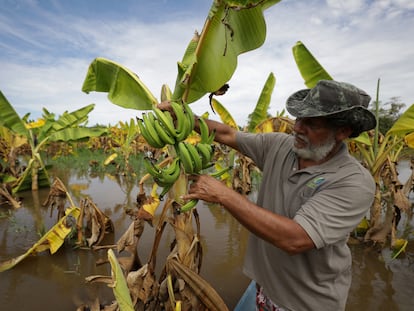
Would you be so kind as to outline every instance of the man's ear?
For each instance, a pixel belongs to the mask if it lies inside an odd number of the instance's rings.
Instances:
[[[337,129],[335,137],[337,141],[342,141],[346,139],[351,135],[353,131],[351,127],[349,126],[344,126],[346,127],[341,127],[338,129]]]

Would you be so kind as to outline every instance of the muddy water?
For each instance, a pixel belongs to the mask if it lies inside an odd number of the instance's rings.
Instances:
[[[97,296],[103,305],[113,300],[112,290],[101,284],[85,284],[85,277],[98,274],[109,275],[110,271],[107,265],[96,266],[95,261],[106,256],[105,251],[94,252],[83,249],[74,250],[65,246],[52,256],[46,252],[25,259],[11,270],[0,273],[0,310],[74,310],[83,303],[91,303]],[[391,254],[387,251],[379,252],[360,245],[351,245],[354,267],[353,281],[348,303],[347,310],[412,310],[414,302],[414,252],[412,231],[414,226],[413,220],[405,219],[401,224],[401,230],[407,232],[410,240],[406,254],[397,260],[391,260]],[[218,291],[232,311],[249,282],[242,274],[241,269],[248,233],[228,214],[218,207],[200,204],[199,209],[204,257],[201,275]],[[48,230],[56,221],[56,211],[52,213],[41,205],[48,195],[48,190],[40,190],[36,195],[31,192],[22,193],[23,207],[17,210],[8,210],[0,206],[0,262],[22,254],[39,238],[39,234]],[[70,171],[55,172],[69,187],[69,191],[76,203],[84,195],[90,196],[97,206],[113,220],[116,231],[104,241],[105,245],[115,243],[131,223],[131,219],[125,213],[125,209],[133,208],[138,188],[108,176],[82,176]],[[147,225],[138,248],[139,255],[142,262],[146,262],[153,242],[154,229]],[[167,229],[164,233],[157,255],[157,272],[161,269],[173,237],[171,230]]]

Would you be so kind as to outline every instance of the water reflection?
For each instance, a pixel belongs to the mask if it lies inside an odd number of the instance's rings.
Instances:
[[[27,258],[11,270],[0,273],[0,303],[2,310],[74,310],[83,303],[89,303],[97,297],[105,304],[113,300],[112,290],[101,284],[85,284],[84,277],[99,274],[109,275],[109,266],[105,265],[96,266],[95,261],[106,256],[106,251],[75,250],[65,247],[52,256],[47,252]],[[410,238],[407,253],[400,259],[390,261],[391,255],[385,251],[379,253],[372,249],[359,245],[351,245],[354,268],[353,281],[348,303],[347,310],[411,310],[414,299],[414,274],[412,237],[413,219],[407,219],[401,222]],[[201,222],[201,241],[203,248],[203,260],[201,274],[220,294],[231,310],[237,302],[250,281],[242,274],[242,265],[247,242],[248,232],[229,214],[217,205],[207,205],[201,202],[198,206]],[[51,176],[57,176],[65,183],[73,199],[78,203],[84,196],[90,196],[94,203],[107,215],[111,218],[115,226],[115,232],[106,238],[104,244],[114,244],[129,226],[132,220],[125,212],[134,207],[138,192],[137,181],[132,181],[124,176],[112,176],[83,169],[80,174],[77,170],[63,168],[52,172]],[[24,253],[39,237],[39,233],[52,227],[56,221],[56,212],[51,215],[49,210],[42,206],[48,194],[48,189],[42,189],[34,195],[30,192],[22,193],[23,207],[17,210],[11,210],[7,217],[0,218],[0,261],[6,260]],[[156,229],[147,225],[138,245],[138,253],[142,262],[147,262],[152,247]],[[162,268],[174,237],[172,229],[167,226],[158,249],[156,270],[157,276]]]

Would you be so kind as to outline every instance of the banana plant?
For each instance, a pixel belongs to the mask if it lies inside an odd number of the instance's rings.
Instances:
[[[401,212],[407,212],[409,208],[409,204],[407,196],[403,194],[401,184],[398,180],[396,172],[396,164],[399,160],[401,152],[404,148],[413,148],[414,126],[414,105],[408,108],[403,115],[399,118],[383,138],[378,131],[378,109],[379,101],[378,97],[380,80],[378,79],[376,99],[374,103],[377,117],[377,126],[372,133],[363,132],[360,136],[349,141],[349,149],[354,155],[362,160],[365,165],[370,171],[376,183],[376,192],[374,201],[370,211],[370,225],[365,235],[365,240],[368,240],[384,244],[387,237],[396,226],[393,210],[395,205]],[[292,48],[294,59],[307,87],[312,88],[320,79],[333,79],[300,40]],[[395,245],[395,233],[392,236],[391,246]],[[385,205],[385,218],[382,211]]]
[[[174,103],[178,103],[185,108],[206,94],[217,92],[230,80],[237,67],[237,58],[241,54],[260,47],[264,42],[266,35],[266,27],[263,11],[280,0],[270,0],[228,1],[214,1],[209,12],[201,33],[196,33],[188,45],[181,60],[178,64],[178,71],[174,89],[172,93],[167,86],[163,86],[161,94],[161,100],[170,100]],[[143,120],[137,120],[141,133],[151,145],[162,149],[165,145],[157,134],[163,134],[168,145],[167,157],[173,158],[178,156],[188,158],[188,152],[194,154],[194,147],[191,143],[181,141],[177,142],[164,135],[170,133],[174,139],[174,128],[168,122],[168,118],[156,110],[157,99],[136,74],[127,68],[110,60],[102,58],[96,58],[90,65],[81,90],[87,93],[94,91],[108,93],[108,99],[113,103],[122,107],[140,110],[152,110],[167,129],[166,133],[155,130],[151,125],[157,126],[152,113],[143,113]],[[172,221],[176,236],[176,247],[173,258],[193,270],[198,271],[196,263],[200,255],[200,243],[192,227],[191,213],[182,213],[174,213]],[[182,165],[182,170],[172,189],[172,196],[176,200],[167,200],[166,204],[171,204],[176,211],[175,203],[181,206],[180,195],[185,193],[188,185],[187,174],[192,167]],[[153,172],[159,183],[165,181],[165,172],[170,171],[171,165],[176,165],[177,161],[170,161],[165,168],[146,161],[148,170]],[[199,167],[200,156],[193,157],[195,165]],[[203,134],[200,140],[210,141],[210,136]],[[183,126],[186,122],[176,122],[176,126]],[[226,309],[218,305],[209,309]],[[193,118],[190,122],[190,130],[187,134],[191,133]],[[183,305],[188,308],[188,301],[184,301]],[[182,117],[182,115],[174,111],[177,117]],[[186,117],[191,112],[187,108]]]
[[[276,80],[273,73],[270,73],[265,83],[257,103],[254,110],[250,116],[250,121],[248,125],[248,132],[253,132],[258,124],[267,119],[268,119],[268,108],[270,104],[271,100],[271,96],[273,92]]]
[[[133,150],[132,146],[139,134],[138,128],[134,119],[132,117],[129,122],[125,122],[119,121],[118,126],[120,127],[115,127],[111,128],[110,137],[113,142],[115,146],[111,146],[112,154],[104,161],[104,165],[108,165],[110,163],[116,158],[120,156],[124,159],[125,165],[125,171],[130,172],[133,174],[132,169],[129,163],[129,159],[131,154]]]
[[[8,129],[15,134],[26,138],[31,150],[31,156],[24,171],[18,178],[13,188],[13,193],[27,189],[38,190],[39,186],[50,186],[50,182],[45,165],[39,153],[47,143],[53,141],[72,141],[95,136],[99,136],[106,132],[106,129],[100,128],[89,128],[82,126],[87,120],[87,115],[95,108],[93,104],[84,107],[70,113],[65,111],[56,121],[54,115],[45,109],[43,109],[43,119],[37,122],[27,123],[17,113],[1,91],[0,93],[0,125]]]

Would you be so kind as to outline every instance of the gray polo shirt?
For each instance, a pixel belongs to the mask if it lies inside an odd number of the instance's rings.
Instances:
[[[294,140],[293,136],[281,133],[255,134],[237,132],[237,143],[240,151],[251,158],[263,172],[257,201],[258,205],[280,215],[293,219],[302,226],[313,241],[316,248],[298,255],[290,255],[251,233],[249,240],[244,267],[245,274],[263,286],[266,295],[275,303],[289,310],[330,310],[335,311],[344,310],[351,281],[351,253],[346,243],[350,233],[358,224],[369,209],[374,199],[375,183],[370,173],[358,163],[354,157],[350,156],[345,144],[335,156],[323,164],[299,170],[297,158],[292,149]]]

